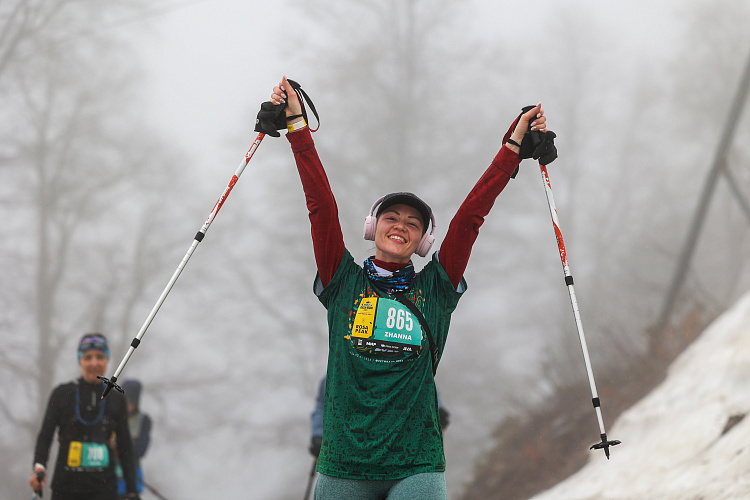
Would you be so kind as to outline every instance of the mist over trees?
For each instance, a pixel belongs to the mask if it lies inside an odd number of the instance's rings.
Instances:
[[[518,36],[512,10],[497,15],[497,30],[480,29],[475,10],[446,0],[334,2],[295,5],[283,33],[257,42],[291,63],[287,75],[303,84],[321,115],[321,130],[313,135],[338,202],[346,244],[359,262],[375,252],[361,237],[362,223],[373,202],[386,192],[408,190],[422,196],[436,212],[436,250],[452,216],[498,150],[503,135],[524,105],[543,102],[561,157],[548,167],[596,376],[649,350],[649,329],[656,320],[748,50],[748,9],[729,1],[680,3],[678,29],[666,48],[648,51],[629,38],[613,44],[614,28],[596,7],[556,9],[539,22],[538,36]],[[0,3],[0,201],[5,217],[0,259],[5,285],[0,296],[0,381],[0,497],[26,495],[33,443],[51,387],[77,376],[74,347],[83,332],[102,330],[112,341],[109,374],[113,371],[254,137],[251,130],[260,102],[247,102],[247,129],[226,131],[227,150],[237,152],[234,165],[196,165],[189,151],[203,147],[199,140],[178,148],[166,145],[141,108],[148,80],[130,40],[111,26],[143,16],[145,5],[117,6],[88,1],[14,1]],[[223,493],[260,498],[298,498],[310,469],[308,418],[327,353],[325,311],[311,292],[315,271],[304,197],[286,139],[266,138],[161,310],[120,380],[136,376],[145,383],[143,403],[155,422],[154,442],[144,467],[168,497],[211,497]],[[538,166],[526,160],[487,218],[465,274],[470,287],[456,312],[438,378],[441,397],[453,416],[446,438],[450,494],[460,492],[497,424],[505,415],[523,412],[557,388],[586,379]],[[673,321],[695,310],[708,317],[720,312],[748,287],[749,224],[722,177]],[[750,197],[746,112],[728,158],[737,186]],[[243,477],[240,485],[225,485],[226,476]],[[261,90],[265,100],[277,78]]]
[[[87,331],[103,331],[110,337],[112,352],[122,351],[142,297],[153,289],[148,275],[161,265],[165,244],[170,244],[165,207],[170,196],[160,192],[171,172],[165,148],[152,136],[131,105],[137,98],[136,82],[140,76],[123,43],[111,32],[92,33],[90,26],[104,26],[109,16],[124,16],[138,11],[132,5],[118,9],[106,8],[96,2],[48,2],[19,1],[2,3],[0,10],[2,49],[0,59],[0,202],[3,208],[5,236],[0,254],[4,283],[0,307],[4,344],[0,366],[0,411],[4,423],[0,446],[5,461],[0,482],[3,497],[16,497],[28,487],[17,479],[29,471],[32,447],[52,386],[76,376],[75,351],[78,339]],[[158,230],[160,239],[150,237]]]

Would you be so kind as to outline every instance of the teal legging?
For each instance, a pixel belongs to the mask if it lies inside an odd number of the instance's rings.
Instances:
[[[444,473],[440,472],[417,474],[396,480],[358,480],[341,478],[320,474],[316,482],[314,500],[447,500],[447,489]]]

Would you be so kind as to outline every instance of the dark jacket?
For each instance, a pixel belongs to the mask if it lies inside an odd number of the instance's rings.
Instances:
[[[80,378],[75,382],[64,383],[55,388],[51,394],[36,444],[34,462],[47,466],[50,446],[56,430],[58,431],[59,450],[51,488],[56,491],[74,493],[112,492],[112,498],[116,498],[115,452],[109,449],[111,437],[115,437],[117,454],[121,462],[128,492],[136,492],[135,460],[128,426],[126,400],[120,392],[113,391],[102,401],[103,383],[89,384]]]

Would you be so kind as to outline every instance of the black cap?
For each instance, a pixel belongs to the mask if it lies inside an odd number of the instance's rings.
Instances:
[[[426,232],[430,223],[432,212],[430,207],[422,200],[414,194],[409,192],[397,192],[395,193],[391,193],[385,196],[379,206],[376,215],[378,218],[384,210],[394,205],[402,204],[410,206],[416,209],[422,217],[423,225],[423,232]]]

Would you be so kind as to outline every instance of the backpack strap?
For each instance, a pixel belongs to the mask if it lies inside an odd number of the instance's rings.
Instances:
[[[433,376],[435,376],[439,358],[439,352],[433,338],[428,324],[426,319],[422,313],[411,300],[408,299],[403,292],[398,292],[393,294],[392,294],[397,300],[411,311],[415,315],[427,337],[432,363],[432,368]],[[381,294],[390,295],[384,291],[371,280],[369,280],[374,289]]]
[[[439,355],[438,349],[431,334],[431,331],[425,317],[412,301],[405,296],[403,292],[399,292],[394,295],[398,301],[408,308],[417,318],[426,334],[428,340],[431,356],[433,377],[436,373]]]

